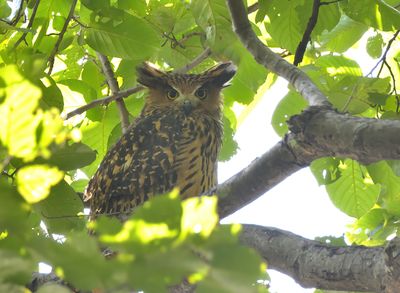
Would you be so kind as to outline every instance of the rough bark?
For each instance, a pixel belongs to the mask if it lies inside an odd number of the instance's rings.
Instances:
[[[338,290],[368,292],[379,292],[392,293],[399,292],[400,284],[399,274],[400,248],[400,240],[396,239],[392,241],[385,247],[367,247],[359,246],[337,247],[306,239],[302,237],[289,232],[274,228],[263,227],[254,225],[243,225],[243,231],[240,237],[242,243],[255,249],[268,263],[269,268],[278,270],[292,277],[304,287],[315,287],[328,290]]]

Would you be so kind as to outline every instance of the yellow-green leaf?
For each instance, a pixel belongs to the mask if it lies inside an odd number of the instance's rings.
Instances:
[[[32,204],[40,201],[46,198],[50,192],[51,187],[57,184],[63,177],[64,173],[55,167],[51,167],[47,165],[31,165],[22,168],[18,171],[17,176],[17,184],[18,190],[27,202]]]
[[[40,89],[24,78],[19,72],[16,66],[11,65],[0,69],[0,78],[5,82],[5,87],[0,89],[0,96],[5,94],[5,98],[2,104],[0,104],[0,141],[7,147],[9,155],[29,160],[35,158],[36,140],[36,129],[40,119],[33,113],[37,108],[39,100],[42,94]]]
[[[182,202],[183,209],[182,222],[182,235],[191,234],[198,234],[207,238],[212,232],[218,222],[218,216],[216,211],[217,205],[217,196],[212,197],[200,197],[190,198]]]

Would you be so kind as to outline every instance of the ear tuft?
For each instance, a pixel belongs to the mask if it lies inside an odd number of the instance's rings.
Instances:
[[[209,78],[209,82],[210,82],[216,86],[221,87],[221,88],[227,86],[226,83],[230,81],[235,74],[237,70],[237,67],[231,62],[224,62],[226,63],[221,63],[216,65],[205,72],[203,73],[206,74]]]
[[[164,83],[163,81],[163,77],[166,76],[164,72],[156,68],[155,67],[155,66],[148,62],[143,62],[141,65],[136,68],[137,72],[137,81],[141,84],[146,87],[156,87]]]

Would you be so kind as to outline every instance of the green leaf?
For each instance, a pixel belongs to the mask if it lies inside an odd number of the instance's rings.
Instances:
[[[304,0],[297,1],[283,0],[273,0],[267,2],[267,13],[269,17],[269,23],[266,23],[266,28],[272,39],[279,44],[280,47],[288,50],[293,53],[294,53],[301,40],[306,23],[303,23],[297,11],[298,7],[304,4]],[[310,10],[309,14],[311,14]]]
[[[361,1],[357,0],[348,0],[346,1],[341,1],[340,4],[344,12],[348,16],[355,20],[363,23],[374,28],[385,31],[394,31],[400,29],[400,14],[398,11],[381,0],[365,0]]]
[[[377,200],[381,189],[380,184],[374,184],[366,175],[366,169],[355,161],[351,160],[345,160],[339,167],[342,172],[341,176],[334,182],[326,186],[329,195],[331,200],[335,206],[348,215],[354,217],[359,218],[368,212],[373,207]]]
[[[6,2],[1,2],[0,5],[0,18],[6,18],[10,15],[12,11],[7,2],[5,1]]]
[[[339,174],[338,166],[339,166],[340,161],[341,160],[330,157],[326,157],[328,158],[322,158],[315,160],[311,163],[310,168],[311,171],[315,177],[319,185],[327,185],[331,183],[336,180]]]
[[[219,219],[217,212],[217,196],[211,197],[200,197],[190,198],[186,200],[182,203],[183,210],[182,221],[182,235],[197,234],[203,237],[207,238],[211,234],[218,223]],[[205,214],[208,217],[204,217]]]
[[[138,17],[125,13],[121,10],[122,21],[115,25],[110,21],[106,23],[97,22],[92,24],[90,28],[85,29],[85,37],[88,44],[91,47],[95,50],[109,56],[131,59],[147,59],[153,55],[160,45],[159,37],[150,25]]]
[[[62,181],[52,188],[49,196],[44,200],[36,204],[34,208],[42,217],[42,219],[45,223],[50,233],[62,234],[74,229],[75,230],[81,230],[84,226],[85,221],[77,215],[83,212],[83,203],[79,197],[72,188],[64,181]]]
[[[324,32],[319,39],[321,46],[321,50],[334,51],[332,52],[342,53],[346,51],[356,43],[363,35],[368,29],[368,26],[361,23],[355,21],[343,14],[338,24],[332,30],[328,32]]]
[[[400,216],[400,185],[399,176],[395,175],[389,165],[384,161],[372,164],[367,167],[373,181],[378,184],[382,184],[381,198],[383,202],[383,206],[389,213],[393,215]]]
[[[289,91],[287,95],[283,97],[277,106],[272,117],[272,125],[275,131],[278,135],[282,137],[288,132],[288,128],[287,123],[288,119],[294,115],[298,114],[307,107],[308,103],[301,95],[294,91]]]
[[[367,110],[371,102],[370,96],[377,93],[382,94],[387,94],[390,88],[390,79],[388,78],[380,79],[382,78],[374,78],[358,77],[346,75],[345,77],[331,87],[328,97],[329,101],[337,108],[341,111],[347,111],[354,114],[358,114]]]
[[[35,110],[37,109],[39,100],[41,97],[41,90],[25,79],[18,71],[17,67],[12,65],[0,68],[0,77],[7,87],[0,88],[0,92],[7,97],[0,106],[0,132],[0,142],[7,147],[9,155],[22,158],[29,160],[36,156],[35,147],[36,149],[36,130],[39,121],[35,115]]]
[[[0,249],[0,259],[2,260],[0,263],[0,284],[6,283],[24,285],[30,282],[31,275],[34,268],[34,263],[26,258],[26,259],[22,257],[17,253]]]
[[[323,32],[326,31],[330,31],[337,25],[340,20],[341,15],[339,7],[340,6],[336,3],[332,3],[328,5],[323,5],[319,7],[319,11],[317,23],[312,33],[313,36],[319,35]],[[311,1],[305,1],[305,3],[309,3]]]
[[[322,69],[331,76],[344,75],[359,76],[363,75],[361,68],[357,62],[342,55],[326,55],[318,58],[315,62],[315,66],[316,66]]]
[[[6,181],[4,177],[0,177],[0,203],[1,201],[0,210],[0,234],[5,229],[11,232],[23,233],[27,227],[27,219],[30,211],[30,207],[17,192],[16,188]]]
[[[49,194],[51,187],[57,184],[63,177],[64,173],[60,171],[55,167],[51,167],[47,165],[30,165],[22,168],[18,170],[16,177],[18,190],[27,202],[31,204],[36,203],[46,198]]]
[[[89,146],[89,147],[97,152],[97,158],[92,164],[88,166],[83,169],[86,174],[90,177],[93,175],[108,149],[108,143],[109,137],[112,131],[116,124],[120,123],[119,116],[118,112],[116,108],[115,103],[114,103],[107,108],[101,111],[102,117],[100,122],[89,122],[82,124],[81,129],[83,134],[82,138],[82,142]]]
[[[219,245],[212,248],[214,256],[210,264],[211,267],[207,275],[198,285],[196,292],[203,293],[209,292],[232,293],[258,292],[255,283],[262,273],[262,269],[260,257],[253,251],[246,247],[242,247],[237,245]]]
[[[47,161],[47,162],[57,166],[60,169],[65,171],[77,169],[88,165],[93,162],[96,158],[96,153],[90,148],[86,145],[82,143],[76,143],[69,145],[65,145],[54,150],[53,151],[50,158]]]
[[[48,77],[43,77],[37,85],[41,88],[43,95],[42,99],[39,102],[40,107],[45,110],[47,110],[53,107],[57,108],[60,112],[62,111],[64,106],[63,97],[61,92],[54,80],[50,77],[46,76]]]
[[[54,267],[57,274],[65,280],[69,282],[81,290],[90,290],[94,288],[107,288],[109,284],[117,279],[121,280],[123,272],[116,264],[113,260],[106,260],[100,251],[95,238],[88,235],[86,230],[81,232],[73,232],[69,233],[65,243],[60,244],[47,238],[34,238],[29,244],[30,249],[34,250],[35,254],[41,259]],[[121,274],[120,279],[115,276],[119,273]]]
[[[385,210],[380,208],[374,208],[351,225],[351,230],[346,234],[346,238],[350,240],[352,244],[353,243],[360,245],[372,246],[383,245],[386,241],[389,235],[395,232],[395,227],[390,227],[388,219],[389,218]]]
[[[366,48],[369,55],[373,58],[378,58],[382,55],[383,41],[382,35],[379,33],[378,33],[374,36],[372,36],[368,38]]]
[[[222,143],[222,147],[220,152],[218,160],[221,161],[225,161],[229,160],[232,156],[236,154],[238,148],[238,144],[237,143],[234,139],[234,131],[229,120],[224,116],[223,120],[224,130],[224,134]]]

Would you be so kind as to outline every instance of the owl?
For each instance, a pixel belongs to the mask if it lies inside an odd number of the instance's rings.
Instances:
[[[236,68],[231,62],[219,64],[200,74],[184,74],[162,71],[145,62],[137,68],[138,82],[148,89],[148,94],[145,100],[145,104],[139,116],[106,155],[89,183],[85,193],[85,200],[89,202],[92,220],[99,214],[113,215],[123,220],[139,205],[154,196],[168,192],[175,187],[179,189],[182,199],[198,196],[217,185],[217,161],[223,135],[221,91],[236,72]]]

